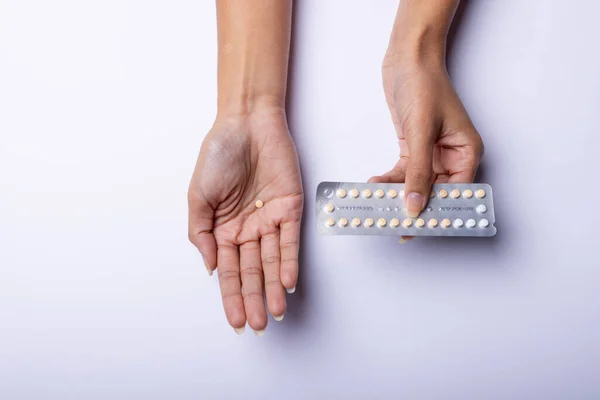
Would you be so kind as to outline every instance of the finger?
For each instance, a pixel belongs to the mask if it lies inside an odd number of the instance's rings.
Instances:
[[[448,179],[449,184],[450,183],[470,183],[474,182],[474,180],[476,173],[476,167],[468,167],[466,170],[460,171],[450,175]]]
[[[209,275],[211,275],[216,267],[217,251],[217,247],[214,235],[212,231],[213,227],[214,211],[202,195],[190,190],[188,197],[188,236],[190,241],[200,252]]]
[[[286,307],[285,291],[280,279],[280,238],[279,231],[270,233],[266,234],[261,237],[261,254],[265,285],[265,292],[267,300],[267,304],[270,314],[277,320],[282,320]]]
[[[245,243],[240,246],[240,263],[241,277],[245,314],[249,325],[256,332],[263,331],[267,325],[267,317],[264,303],[263,288],[263,273],[261,265],[261,255],[260,244],[257,240]]]
[[[417,217],[427,203],[431,189],[433,174],[432,162],[433,158],[433,149],[436,136],[434,126],[430,123],[426,123],[425,126],[415,126],[406,133],[407,142],[410,154],[408,161],[407,159],[406,176],[405,196],[407,204],[407,212],[410,217]]]
[[[396,166],[391,170],[384,174],[380,176],[374,176],[369,179],[368,183],[405,183],[405,174],[404,169],[400,166]]]
[[[298,260],[299,254],[300,226],[300,221],[289,221],[280,223],[280,242],[281,264],[281,282],[286,289],[288,293],[294,293],[297,282],[299,270],[299,264]]]
[[[229,323],[236,331],[240,330],[245,326],[246,318],[241,291],[239,256],[239,251],[238,247],[232,244],[219,245],[217,257],[218,265],[218,275],[224,310]]]
[[[413,237],[415,236],[401,236],[400,240],[399,238],[399,243],[402,244],[403,244],[415,238]]]

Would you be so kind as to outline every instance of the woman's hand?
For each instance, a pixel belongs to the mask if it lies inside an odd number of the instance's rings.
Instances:
[[[393,182],[406,183],[405,194],[408,215],[417,217],[428,201],[432,183],[466,183],[473,182],[483,151],[483,143],[450,82],[443,63],[423,63],[408,61],[398,61],[394,58],[385,60],[383,68],[383,81],[386,98],[399,141],[400,151],[400,159],[392,169],[383,175],[372,177],[369,182]]]
[[[266,296],[269,313],[277,320],[283,318],[286,308],[285,288],[290,293],[294,292],[298,274],[298,260],[300,225],[303,207],[303,190],[296,151],[283,111],[260,111],[247,116],[238,116],[216,121],[203,143],[189,189],[189,238],[201,253],[210,275],[215,268],[218,273],[224,308],[229,324],[240,334],[247,322],[260,336],[268,324],[263,292]],[[257,202],[262,202],[262,207],[257,207]]]
[[[416,217],[425,206],[429,198],[432,183],[466,183],[473,182],[483,151],[483,143],[453,87],[449,79],[445,65],[447,33],[457,7],[459,0],[403,0],[399,5],[383,67],[383,83],[387,102],[400,144],[400,159],[390,171],[380,176],[371,177],[370,182],[394,182],[405,183],[405,198],[408,216]]]

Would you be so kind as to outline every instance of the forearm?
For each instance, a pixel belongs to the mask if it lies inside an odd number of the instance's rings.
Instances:
[[[291,26],[292,0],[217,0],[218,50],[218,112],[219,116],[248,114],[259,109],[284,109],[287,79]]]
[[[400,58],[411,61],[441,63],[445,62],[446,40],[449,28],[460,0],[401,0],[398,9],[386,56],[388,61],[396,61]]]

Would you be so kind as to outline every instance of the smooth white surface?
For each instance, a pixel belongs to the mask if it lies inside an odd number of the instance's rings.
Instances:
[[[600,263],[598,259],[598,127],[600,120],[600,55],[598,50],[600,2],[472,0],[460,18],[461,27],[453,41],[450,67],[452,78],[487,146],[481,179],[494,187],[499,234],[492,240],[421,239],[399,246],[394,238],[318,237],[312,220],[314,188],[322,180],[365,180],[390,168],[399,155],[381,86],[380,65],[398,1],[297,1],[289,117],[300,154],[307,198],[300,285],[289,299],[289,310],[282,322],[271,321],[264,337],[256,338],[248,328],[241,338],[225,323],[216,277],[208,278],[199,256],[186,239],[186,189],[199,146],[215,115],[216,38],[213,1],[152,1],[0,0],[0,399],[264,399],[598,398],[600,394]]]

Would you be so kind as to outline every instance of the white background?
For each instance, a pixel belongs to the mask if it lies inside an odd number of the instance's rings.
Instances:
[[[0,399],[242,399],[591,398],[600,396],[600,296],[598,160],[600,109],[599,3],[594,1],[472,0],[456,17],[460,27],[451,42],[450,71],[454,82],[486,144],[481,180],[494,186],[498,235],[493,239],[421,239],[399,246],[395,238],[319,237],[314,230],[312,198],[320,180],[364,180],[388,170],[399,156],[381,85],[380,66],[398,1],[298,0],[295,11],[289,119],[300,154],[307,201],[300,282],[281,324],[271,320],[264,337],[255,337],[249,329],[239,338],[225,322],[216,277],[209,278],[195,249],[186,240],[186,191],[199,146],[215,115],[216,30],[213,0],[144,1],[140,0],[0,0]]]

